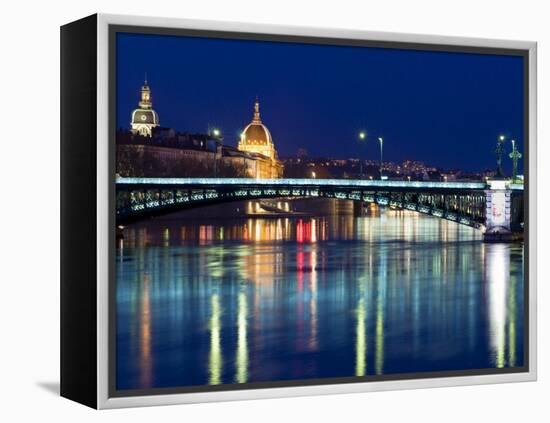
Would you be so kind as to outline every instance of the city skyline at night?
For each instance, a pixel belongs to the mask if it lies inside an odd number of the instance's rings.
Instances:
[[[524,191],[530,181],[523,176],[524,58],[507,54],[465,53],[195,37],[118,33],[116,39],[115,195],[116,237],[116,390],[123,391],[169,389],[231,389],[235,386],[322,380],[326,382],[383,380],[418,374],[518,371],[527,363],[523,335],[523,283]]]
[[[252,41],[132,34],[117,34],[117,127],[128,128],[130,115],[138,100],[137,93],[146,73],[152,92],[154,107],[160,117],[160,125],[184,132],[206,133],[209,126],[223,130],[224,144],[237,145],[240,133],[251,119],[253,101],[258,95],[262,104],[262,119],[271,131],[276,149],[282,157],[294,156],[299,149],[305,149],[313,157],[377,159],[377,137],[384,136],[385,160],[398,162],[408,159],[421,160],[433,166],[476,171],[495,167],[495,144],[499,134],[516,139],[519,151],[523,150],[523,64],[522,57],[358,47],[327,46],[259,41]],[[509,175],[512,165],[507,156],[512,146],[508,144],[503,168]],[[359,143],[359,131],[367,131],[367,145]],[[144,55],[142,51],[155,51],[154,55]]]

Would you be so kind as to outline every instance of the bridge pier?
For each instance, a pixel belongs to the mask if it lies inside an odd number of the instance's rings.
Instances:
[[[502,179],[488,180],[488,189],[485,190],[486,200],[486,220],[485,225],[486,229],[483,238],[484,242],[511,242],[521,237],[520,233],[512,231],[511,213],[512,203],[512,190],[510,186],[510,181]]]

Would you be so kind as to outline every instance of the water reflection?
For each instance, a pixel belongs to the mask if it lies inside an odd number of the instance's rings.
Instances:
[[[121,389],[251,382],[329,377],[362,376],[429,371],[518,366],[523,365],[523,245],[483,244],[475,230],[434,218],[403,212],[388,212],[376,217],[337,216],[295,219],[225,219],[218,222],[186,220],[174,221],[153,220],[126,228],[116,264],[117,296],[117,386]]]
[[[247,334],[247,298],[245,292],[240,292],[238,296],[238,342],[236,356],[236,383],[243,383],[247,382],[248,376],[248,357]]]
[[[441,242],[476,239],[480,239],[480,234],[473,229],[461,226],[445,220],[437,219],[429,225],[425,222],[431,218],[402,211],[392,211],[378,217],[354,218],[350,216],[327,216],[316,218],[269,218],[227,219],[198,223],[192,220],[178,222],[157,220],[149,222],[144,226],[131,226],[125,229],[124,247],[143,247],[149,245],[171,246],[192,243],[203,246],[216,244],[220,242],[269,243],[276,241],[292,241],[298,243],[313,243],[330,240],[356,240],[367,241],[380,240],[382,234],[391,234],[392,238],[402,241],[434,241]],[[435,230],[426,231],[427,226]]]
[[[495,367],[500,368],[516,365],[516,332],[517,310],[518,306],[516,296],[517,289],[516,284],[516,275],[510,275],[510,246],[506,244],[499,244],[494,246],[486,255],[486,267],[488,274],[488,287],[490,300],[489,311],[491,352]]]
[[[211,295],[211,306],[210,329],[210,343],[209,366],[209,384],[214,385],[222,383],[221,377],[222,369],[222,364],[221,331],[220,317],[221,313],[219,295],[216,293]]]
[[[363,295],[362,295],[358,303],[357,312],[356,345],[356,363],[355,376],[364,376],[366,373],[367,349],[366,326],[366,308],[365,299]]]
[[[152,387],[152,368],[151,345],[151,325],[150,304],[149,279],[146,274],[143,283],[142,292],[141,309],[140,313],[141,321],[140,328],[141,326],[140,335],[140,358],[139,362],[141,371],[140,386],[145,387]]]

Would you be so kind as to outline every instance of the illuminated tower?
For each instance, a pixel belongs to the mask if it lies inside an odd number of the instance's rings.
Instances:
[[[159,125],[159,119],[157,113],[152,108],[151,95],[151,91],[146,78],[145,78],[144,84],[141,88],[141,97],[138,104],[138,108],[133,111],[131,117],[131,129],[133,133],[145,136],[151,137],[153,128]]]
[[[277,154],[272,139],[271,135],[268,129],[262,122],[260,116],[260,108],[259,101],[256,97],[252,122],[246,126],[241,135],[241,138],[238,144],[238,148],[239,150],[251,153],[258,153],[274,161],[277,161]]]

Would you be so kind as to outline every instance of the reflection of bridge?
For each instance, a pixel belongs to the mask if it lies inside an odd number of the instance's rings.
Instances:
[[[143,217],[163,214],[196,206],[243,200],[287,197],[334,198],[374,203],[392,208],[405,209],[427,214],[473,227],[500,233],[518,230],[523,220],[523,186],[510,183],[504,180],[484,182],[430,182],[378,180],[324,179],[259,179],[237,178],[120,178],[116,179],[116,201],[117,221],[122,222]]]

